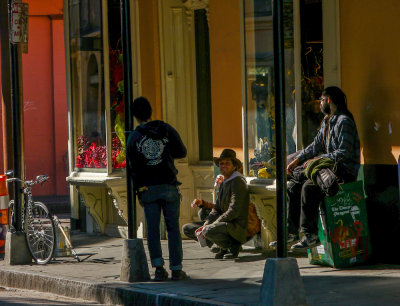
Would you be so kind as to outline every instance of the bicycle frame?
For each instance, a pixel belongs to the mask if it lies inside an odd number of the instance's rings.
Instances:
[[[21,219],[22,229],[24,225],[24,219],[26,211],[28,205],[32,205],[33,201],[32,190],[32,186],[40,182],[43,182],[48,179],[48,176],[44,176],[42,175],[40,180],[34,181],[24,181],[20,179],[16,178],[13,178],[7,179],[7,182],[13,182],[18,181],[22,183],[23,185],[20,189],[20,193],[24,194],[23,195],[23,206],[21,209]],[[14,225],[15,225],[15,220],[11,220],[10,225],[10,229],[15,231],[16,229]]]
[[[28,181],[24,181],[18,178],[11,178],[7,179],[7,182],[21,182],[23,186],[19,191],[24,194],[24,203],[23,208],[21,211],[21,217],[22,231],[27,235],[27,243],[32,256],[38,264],[45,264],[52,258],[57,241],[56,236],[56,228],[59,228],[67,243],[71,248],[73,255],[78,262],[81,261],[73,247],[71,242],[60,222],[57,216],[51,214],[45,204],[38,202],[34,202],[32,194],[32,186],[46,181],[49,177],[45,175],[36,176],[36,180]],[[12,226],[12,230],[15,230],[13,219]],[[41,257],[44,251],[46,255],[45,258]],[[14,220],[15,216],[12,213],[11,215]]]

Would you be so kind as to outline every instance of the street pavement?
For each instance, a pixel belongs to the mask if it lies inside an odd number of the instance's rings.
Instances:
[[[69,297],[95,301],[109,305],[115,304],[140,305],[258,305],[265,264],[268,257],[275,257],[274,253],[261,253],[254,249],[245,248],[236,260],[216,260],[208,248],[201,248],[196,241],[183,240],[184,256],[184,269],[190,276],[190,280],[180,281],[126,283],[119,280],[123,239],[79,233],[72,233],[72,241],[82,261],[78,262],[72,257],[60,257],[46,265],[20,265],[10,266],[0,261],[0,286],[34,290],[64,295]],[[299,269],[305,288],[308,305],[400,305],[400,265],[372,265],[343,270],[320,266],[310,265],[304,255],[297,258]],[[162,241],[165,259],[168,263],[167,241]],[[154,278],[154,271],[149,262],[150,275]],[[144,239],[146,255],[149,261],[146,242]]]

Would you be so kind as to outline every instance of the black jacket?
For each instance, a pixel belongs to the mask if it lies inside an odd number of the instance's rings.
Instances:
[[[129,135],[127,146],[127,155],[128,165],[131,169],[135,185],[135,189],[145,186],[159,185],[164,184],[179,185],[176,176],[178,172],[174,164],[174,159],[179,158],[184,158],[188,152],[178,133],[171,125],[159,120],[155,120],[140,125]]]

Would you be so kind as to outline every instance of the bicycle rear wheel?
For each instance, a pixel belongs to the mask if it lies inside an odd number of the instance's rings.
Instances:
[[[31,206],[27,205],[26,210],[26,215],[24,225],[28,247],[33,259],[39,264],[47,264],[52,258],[54,253],[56,241],[56,233],[53,219],[46,206],[40,202],[34,202]]]

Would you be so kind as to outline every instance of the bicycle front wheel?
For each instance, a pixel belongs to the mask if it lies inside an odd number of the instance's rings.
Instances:
[[[24,225],[28,247],[33,258],[38,264],[47,264],[52,258],[54,253],[56,241],[56,233],[53,219],[46,206],[40,202],[33,202],[30,208],[28,202],[26,209],[26,215]]]

